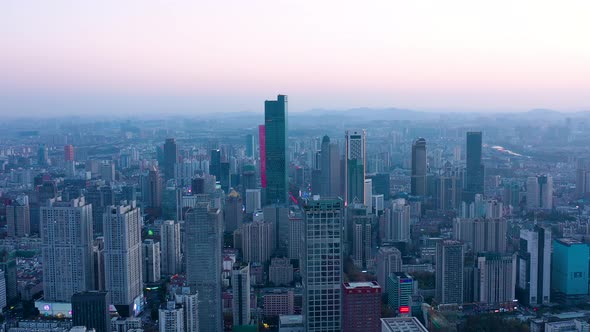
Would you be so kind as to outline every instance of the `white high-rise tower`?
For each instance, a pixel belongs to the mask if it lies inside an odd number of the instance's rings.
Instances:
[[[105,273],[105,288],[110,294],[112,304],[116,307],[121,316],[136,316],[142,309],[143,288],[141,234],[142,221],[141,212],[135,201],[131,201],[128,205],[108,206],[103,215],[104,249]]]

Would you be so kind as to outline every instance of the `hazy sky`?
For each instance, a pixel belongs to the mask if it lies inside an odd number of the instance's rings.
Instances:
[[[539,107],[563,110],[590,110],[590,1],[497,0],[493,1],[454,0],[306,1],[260,0],[190,1],[108,0],[1,0],[0,5],[0,112],[9,113],[26,110],[46,112],[125,111],[261,111],[264,99],[274,98],[278,93],[289,94],[290,112],[312,108],[399,107],[426,110],[525,110]]]

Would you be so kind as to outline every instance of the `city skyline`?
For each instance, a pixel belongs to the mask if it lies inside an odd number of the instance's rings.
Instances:
[[[10,332],[216,332],[541,331],[590,331],[590,91],[589,2],[500,1],[481,3],[464,0],[403,2],[398,0],[295,2],[285,0],[236,2],[134,0],[89,2],[55,0],[50,3],[7,0],[0,4],[0,279],[0,330]]]
[[[523,111],[535,108],[548,108],[566,111],[589,111],[590,64],[587,60],[590,49],[584,35],[590,28],[584,13],[590,12],[590,4],[579,0],[561,4],[524,1],[515,4],[505,1],[481,5],[459,0],[442,3],[408,3],[396,1],[376,1],[363,6],[352,2],[324,2],[312,5],[262,0],[225,6],[212,3],[102,2],[98,4],[76,4],[62,0],[30,7],[26,2],[9,1],[3,4],[0,16],[4,51],[0,56],[1,115],[13,114],[14,110],[44,114],[77,114],[97,110],[112,113],[193,113],[262,111],[261,99],[274,94],[292,95],[291,111],[298,112],[318,108],[329,109],[398,107],[428,111]],[[281,47],[267,47],[272,42],[280,43]]]

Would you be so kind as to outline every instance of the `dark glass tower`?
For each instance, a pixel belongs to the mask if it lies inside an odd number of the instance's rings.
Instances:
[[[356,201],[360,203],[364,203],[364,165],[361,159],[346,159],[347,167],[347,192],[349,201],[347,202],[351,203]]]
[[[230,163],[228,162],[221,162],[220,165],[220,174],[218,178],[217,176],[217,181],[219,181],[222,189],[228,194],[231,183],[230,185]]]
[[[106,332],[110,331],[109,310],[108,292],[90,291],[88,292],[77,293],[72,296],[72,310],[73,326],[84,326],[90,329],[94,329],[98,332]]]
[[[216,150],[211,150],[210,161],[209,170],[209,174],[215,176],[217,181],[220,181],[221,171],[221,151],[218,149],[214,149]]]
[[[174,138],[169,138],[165,140],[164,149],[164,174],[166,180],[173,179],[174,175],[175,166],[179,160],[178,147]]]
[[[265,130],[266,174],[267,181],[266,190],[266,204],[283,203],[287,202],[288,179],[287,170],[288,161],[287,158],[287,96],[279,94],[276,101],[265,101]]]
[[[422,196],[426,195],[426,189],[427,185],[426,183],[427,163],[426,146],[426,142],[424,138],[419,138],[413,143],[412,148],[412,161],[411,190],[411,194],[417,196]]]
[[[468,203],[473,202],[476,194],[484,194],[484,167],[482,163],[482,132],[467,132],[466,137],[466,165],[465,184],[463,200]]]

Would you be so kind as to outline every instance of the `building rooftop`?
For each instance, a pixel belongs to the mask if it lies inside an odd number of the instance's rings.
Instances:
[[[582,242],[572,238],[560,238],[554,240],[564,245],[569,246],[577,244],[583,244]]]
[[[420,322],[416,317],[397,317],[393,318],[381,318],[382,327],[381,331],[398,332],[426,332],[428,331]]]
[[[303,324],[303,316],[301,315],[280,315],[279,317],[280,327],[298,326],[302,326]]]
[[[370,281],[366,282],[347,282],[343,283],[344,288],[350,290],[356,289],[359,288],[375,288],[373,289],[381,288],[377,282],[375,281]]]

